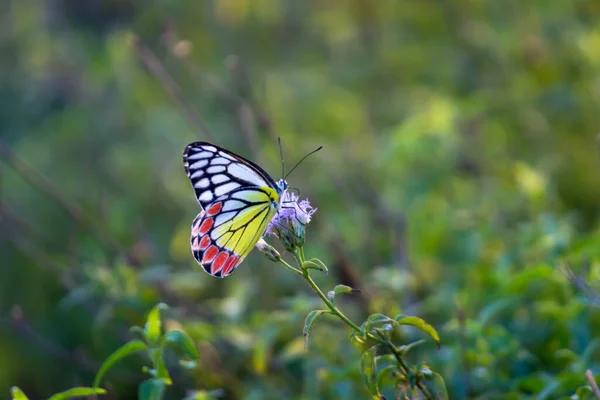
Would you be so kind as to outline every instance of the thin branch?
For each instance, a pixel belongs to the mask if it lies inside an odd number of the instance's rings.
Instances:
[[[596,398],[600,400],[600,390],[594,378],[592,371],[588,368],[585,373],[586,376],[591,386]]]
[[[27,256],[36,264],[54,276],[56,276],[63,288],[67,290],[71,290],[75,288],[75,282],[69,275],[65,273],[66,266],[64,266],[59,263],[54,261],[48,255],[44,256],[40,250],[31,244],[17,238],[11,235],[8,240],[18,251]]]
[[[170,96],[182,110],[189,124],[200,131],[205,136],[214,141],[215,139],[206,123],[203,119],[190,104],[186,101],[181,89],[174,79],[171,76],[161,62],[150,49],[148,46],[144,45],[137,36],[132,40],[139,57],[159,81]]]
[[[3,235],[9,243],[13,245],[15,249],[28,258],[39,267],[54,276],[65,290],[70,291],[77,287],[77,283],[73,277],[67,273],[71,266],[56,260],[48,253],[44,251],[42,247],[31,243],[11,233],[10,235]],[[80,304],[90,315],[95,315],[98,311],[98,306],[90,299]],[[129,340],[129,332],[127,328],[115,326],[113,330],[116,335],[123,341]],[[2,211],[4,216],[7,216],[5,207]]]
[[[13,223],[19,228],[25,231],[33,236],[38,239],[48,243],[49,239],[47,235],[39,229],[28,222],[0,201],[0,221],[6,219],[12,223]]]
[[[60,192],[52,183],[27,163],[20,158],[4,141],[0,140],[0,158],[12,169],[33,187],[39,190],[52,200],[59,206],[72,218],[77,221],[89,231],[96,236],[98,240],[114,252],[125,252],[124,248],[114,241],[101,229],[96,225],[92,218],[85,213],[78,204],[70,201],[64,196]]]
[[[13,331],[21,338],[27,341],[27,343],[33,345],[46,354],[54,358],[62,360],[71,364],[79,369],[83,369],[87,372],[94,374],[99,370],[101,363],[91,359],[82,351],[77,350],[73,351],[67,349],[39,333],[31,326],[24,316],[22,308],[16,305],[11,308],[10,317],[6,317],[0,318],[0,325]],[[138,382],[139,376],[120,369],[118,374],[114,375],[120,377],[123,381],[130,382]]]
[[[84,353],[76,351],[71,351],[59,345],[51,340],[36,332],[27,321],[23,315],[22,309],[18,306],[13,306],[10,318],[0,318],[0,325],[4,326],[12,330],[29,343],[35,346],[43,352],[55,358],[61,359],[70,363],[89,372],[95,373],[99,369],[100,364],[89,359]]]
[[[271,125],[267,123],[266,117],[262,114],[258,114],[258,110],[254,107],[243,97],[234,91],[228,88],[198,64],[191,61],[190,55],[192,51],[192,45],[186,40],[181,40],[172,26],[168,25],[161,37],[161,41],[169,52],[187,71],[195,80],[200,81],[202,85],[207,87],[214,95],[224,102],[236,113],[241,133],[254,158],[260,161],[261,154],[260,147],[260,143],[257,130],[259,126],[264,128],[271,137],[275,136],[269,130]],[[228,62],[228,70],[234,71],[239,61],[234,62]]]
[[[570,282],[587,297],[592,302],[594,306],[600,306],[600,296],[597,292],[586,280],[583,274],[575,272],[575,270],[568,264],[563,266],[563,270]],[[586,264],[584,262],[584,269]]]

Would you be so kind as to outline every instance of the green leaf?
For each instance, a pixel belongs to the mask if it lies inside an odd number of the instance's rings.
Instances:
[[[391,318],[385,315],[378,313],[374,313],[376,314],[371,314],[368,318],[366,322],[366,329],[372,328],[374,327],[378,327],[386,323],[395,323],[395,321]]]
[[[156,376],[157,378],[162,380],[166,385],[171,385],[172,383],[170,376],[165,364],[164,359],[161,354],[161,356],[157,361],[155,367],[156,365]]]
[[[363,337],[362,333],[360,333],[353,331],[351,334],[350,339],[351,343],[352,343],[357,346],[362,348],[365,344],[366,343],[366,339]]]
[[[376,313],[369,316],[367,320],[361,327],[361,331],[365,339],[368,333],[375,336],[389,336],[389,334],[393,328],[393,326],[397,324],[397,322],[389,317],[380,313]]]
[[[339,285],[335,286],[334,290],[328,292],[327,296],[330,301],[335,304],[335,297],[340,294],[346,294],[360,292],[360,290],[351,288],[351,287],[344,285]]]
[[[321,268],[321,270],[324,274],[326,277],[328,274],[328,269],[327,267],[320,259],[316,258],[312,258],[310,261],[320,266]]]
[[[594,393],[591,387],[592,386],[587,385],[578,388],[574,396],[573,396],[568,399],[572,399],[576,398],[580,400],[588,400],[595,399]]]
[[[169,309],[167,305],[163,303],[159,303],[152,309],[148,315],[144,330],[147,339],[149,343],[153,344],[157,343],[161,335],[161,316],[160,314],[161,310]]]
[[[375,379],[376,379],[375,372],[376,374],[375,358],[376,350],[377,346],[373,346],[363,353],[361,360],[361,370],[365,384],[369,392],[374,398],[378,398],[378,392]]]
[[[60,393],[54,395],[48,400],[63,400],[80,397],[84,397],[96,395],[101,394],[105,394],[106,392],[104,389],[100,388],[76,387]]]
[[[160,379],[153,379],[142,382],[139,386],[138,391],[138,400],[162,400],[163,397],[166,390],[166,385],[164,381]]]
[[[302,268],[305,269],[314,269],[318,270],[322,272],[326,275],[328,274],[328,270],[326,266],[321,262],[319,260],[313,259],[314,260],[304,261],[302,264]],[[315,261],[319,261],[320,262],[315,262]]]
[[[21,391],[21,389],[15,386],[11,388],[11,390],[12,400],[29,400],[27,396]]]
[[[413,316],[409,316],[399,315],[394,319],[401,325],[408,325],[413,326],[421,330],[429,335],[436,343],[439,348],[440,344],[440,339],[438,334],[436,330],[430,324],[426,323],[423,319]]]
[[[147,350],[148,348],[146,344],[138,340],[134,340],[125,344],[118,349],[114,352],[105,360],[97,374],[94,380],[93,387],[98,388],[102,378],[111,367],[117,362],[123,358],[140,351]]]
[[[173,330],[166,332],[163,336],[161,340],[163,346],[168,346],[172,347],[182,353],[186,355],[193,360],[198,360],[200,356],[193,341],[185,332],[177,330]]]
[[[303,334],[305,341],[305,348],[307,345],[308,337],[312,328],[316,321],[320,316],[324,314],[328,313],[332,314],[330,310],[312,310],[307,316],[305,320],[305,322],[303,330]]]
[[[587,345],[582,355],[580,360],[581,364],[585,365],[589,365],[591,362],[592,358],[594,355],[600,348],[600,339],[594,339]]]
[[[397,361],[393,354],[386,354],[379,356],[375,357],[375,364],[376,364],[378,368],[384,368],[388,366],[395,366],[397,363]]]
[[[383,397],[382,393],[381,395],[381,390],[384,385],[384,381],[386,378],[390,379],[390,377],[393,381],[394,376],[394,372],[397,372],[398,370],[396,366],[389,366],[382,369],[377,373],[377,377],[375,382],[377,392],[380,397]]]
[[[417,341],[411,343],[407,345],[403,345],[399,347],[400,352],[403,354],[407,353],[408,352],[414,348],[426,342],[425,338]]]
[[[542,391],[538,394],[537,399],[542,400],[549,398],[551,397],[549,396],[555,393],[560,387],[561,386],[561,382],[557,380],[555,380],[546,385]]]
[[[145,370],[155,378],[163,381],[167,385],[173,384],[165,364],[163,356],[163,348],[155,348],[150,350],[150,356],[154,368]]]
[[[340,285],[342,284],[335,286],[334,291],[336,295],[342,294],[355,293],[360,292],[360,290],[359,289],[355,289],[345,285]]]

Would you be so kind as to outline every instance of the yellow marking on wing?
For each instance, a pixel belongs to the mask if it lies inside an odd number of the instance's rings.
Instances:
[[[271,201],[278,201],[279,197],[277,191],[269,187],[262,187],[265,192],[250,189],[241,191],[232,195],[232,199],[238,198],[251,202],[259,202],[263,204],[245,207],[235,217],[213,229],[211,236],[217,238],[216,243],[219,246],[234,252],[243,258],[250,252],[256,243],[264,233],[265,229],[275,213],[275,211],[271,206]]]
[[[264,210],[262,214],[252,221],[246,228],[236,248],[236,252],[245,257],[252,249],[263,234],[268,224],[275,213],[273,208],[269,207],[268,209]]]
[[[233,234],[233,232],[227,232],[221,236],[216,242],[216,244],[220,247],[224,247],[230,250],[232,250],[230,242],[230,239]]]
[[[249,207],[241,211],[232,221],[231,230],[236,230],[241,228],[249,224],[255,219],[260,219],[263,217],[265,209],[271,209],[270,204],[261,204],[261,205]],[[262,212],[263,215],[256,216]]]
[[[276,201],[279,201],[279,195],[276,190],[270,187],[265,186],[260,188],[262,190],[259,190],[252,188],[241,190],[233,194],[232,193],[232,198],[236,198],[245,200],[251,202]]]
[[[278,202],[279,200],[279,196],[278,192],[274,189],[270,187],[262,187],[263,190],[267,192],[267,194],[271,201],[275,201]]]
[[[212,235],[213,238],[217,238],[229,231],[234,231],[245,225],[249,223],[251,219],[255,217],[259,213],[266,208],[271,206],[267,204],[259,204],[261,205],[251,206],[245,208],[238,214],[234,217],[218,226],[214,228]]]
[[[239,244],[242,240],[242,236],[244,232],[244,228],[239,230],[235,231],[228,245],[229,247],[233,248],[233,250],[236,254],[240,254],[240,248]]]

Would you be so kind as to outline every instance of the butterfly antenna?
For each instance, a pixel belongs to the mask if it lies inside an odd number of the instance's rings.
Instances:
[[[280,137],[278,137],[278,143],[279,147],[280,155],[282,166],[282,179],[285,179],[284,174],[285,176],[284,169],[284,161],[282,148],[281,141]]]
[[[285,175],[284,180],[302,163],[306,158],[322,149],[323,147],[324,146],[319,146],[318,148],[312,151],[303,157],[289,172]]]

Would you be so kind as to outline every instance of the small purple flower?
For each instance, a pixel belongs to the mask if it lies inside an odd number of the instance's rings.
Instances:
[[[306,226],[317,209],[312,207],[308,199],[303,200],[299,200],[299,196],[286,191],[283,195],[279,210],[274,216],[270,222],[265,233],[280,238],[285,247],[289,251],[294,251],[295,249],[304,245],[306,230]]]

